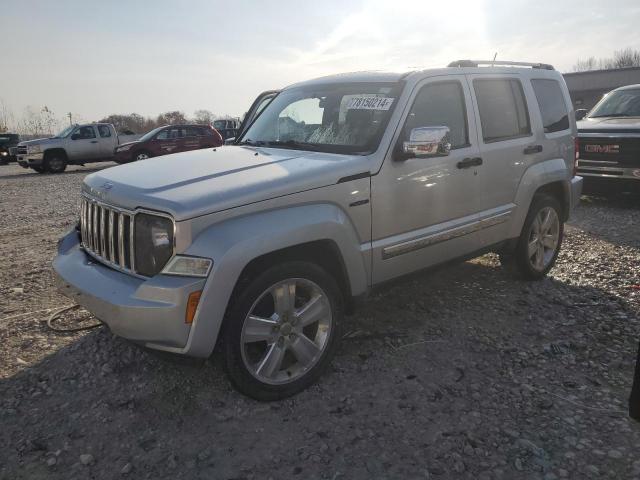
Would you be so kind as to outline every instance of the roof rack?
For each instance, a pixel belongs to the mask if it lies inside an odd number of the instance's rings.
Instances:
[[[509,61],[491,60],[458,60],[450,63],[447,67],[479,67],[480,65],[497,66],[515,66],[530,67],[536,69],[555,70],[553,66],[549,64],[542,63],[520,62]]]

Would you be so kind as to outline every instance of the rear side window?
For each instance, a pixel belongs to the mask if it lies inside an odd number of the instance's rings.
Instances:
[[[450,140],[452,148],[458,148],[468,145],[466,108],[462,88],[460,82],[443,82],[424,86],[418,93],[405,124],[405,134],[407,138],[413,128],[424,127],[445,126],[450,128]]]
[[[205,136],[204,131],[202,128],[198,127],[186,127],[186,137]]]
[[[100,137],[105,138],[111,137],[111,132],[109,127],[105,125],[100,125],[96,128],[98,128],[98,130]]]
[[[478,106],[484,143],[506,140],[531,135],[530,122],[523,90],[519,80],[508,78],[500,79],[475,79],[473,83]]]
[[[570,126],[567,107],[562,92],[560,85],[556,80],[546,79],[535,79],[531,81],[537,100],[540,110],[545,134],[569,129]]]

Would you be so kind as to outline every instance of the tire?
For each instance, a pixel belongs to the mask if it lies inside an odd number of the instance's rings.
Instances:
[[[145,160],[152,157],[152,155],[147,151],[138,151],[133,154],[132,153],[132,157],[131,161],[138,161]]]
[[[46,155],[44,162],[44,166],[45,170],[49,172],[54,174],[61,173],[65,171],[67,166],[67,161],[66,156],[60,153],[55,152],[50,154]]]
[[[226,314],[223,335],[223,354],[225,370],[235,388],[246,395],[260,401],[272,401],[292,396],[313,384],[328,367],[341,337],[340,331],[343,317],[343,298],[333,277],[316,264],[302,261],[290,261],[269,268],[238,286]]]
[[[31,168],[38,173],[40,173],[42,174],[47,172],[47,170],[45,167],[41,166],[35,166]]]
[[[564,229],[564,223],[562,219],[562,208],[559,202],[552,196],[545,194],[536,194],[533,199],[520,236],[514,251],[509,253],[505,252],[500,254],[501,264],[522,278],[528,280],[539,280],[545,277],[555,263],[562,244]]]

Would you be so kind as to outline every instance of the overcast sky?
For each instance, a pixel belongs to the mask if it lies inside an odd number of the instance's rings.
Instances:
[[[138,113],[151,116],[167,110],[181,110],[189,114],[202,107],[218,114],[242,115],[260,91],[282,87],[294,82],[336,72],[376,69],[393,70],[444,66],[452,60],[463,58],[491,58],[496,51],[501,59],[550,62],[562,71],[569,71],[578,58],[611,56],[614,50],[630,47],[640,49],[640,0],[619,1],[561,0],[546,1],[370,0],[186,1],[2,0],[0,11],[0,36],[3,45],[0,61],[0,97],[18,117],[27,105],[39,109],[45,105],[59,116],[70,111],[84,120],[96,120],[111,113]]]

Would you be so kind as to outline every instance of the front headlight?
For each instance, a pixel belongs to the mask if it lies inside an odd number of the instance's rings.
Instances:
[[[32,154],[41,153],[41,145],[28,145],[27,148],[27,152],[28,154]]]
[[[7,156],[8,154],[9,153],[5,151],[1,151],[0,154],[0,156]]]
[[[135,217],[135,227],[134,231],[135,247],[135,269],[137,273],[147,276],[153,276],[159,273],[172,256],[174,248],[174,225],[172,220],[167,217],[144,213],[138,213]]]
[[[131,145],[129,145],[125,146],[117,147],[116,152],[122,152],[127,151],[131,149]]]

